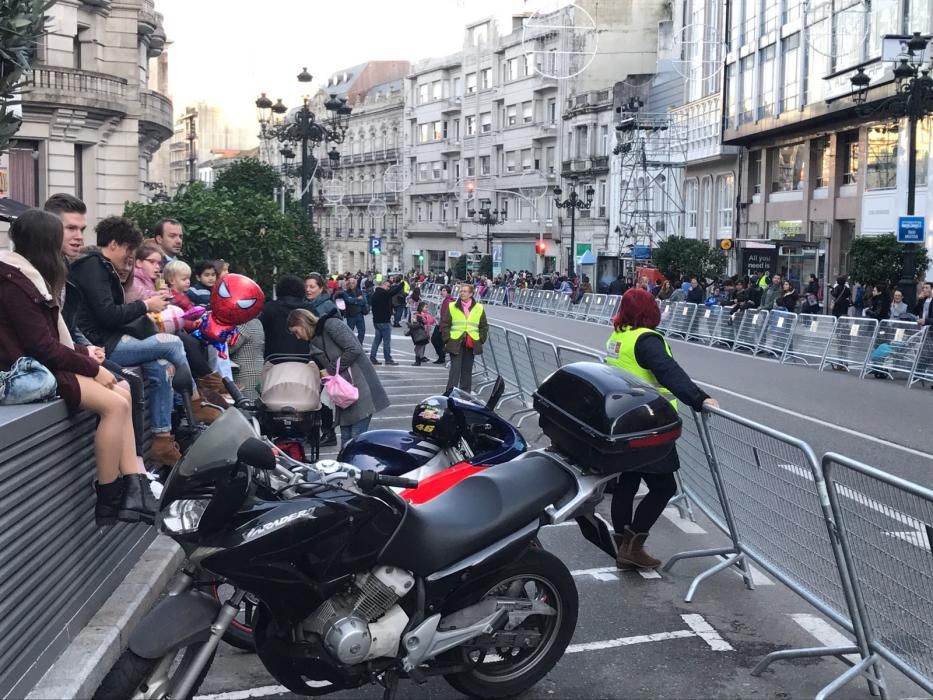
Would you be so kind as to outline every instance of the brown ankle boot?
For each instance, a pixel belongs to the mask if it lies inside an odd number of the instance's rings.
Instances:
[[[175,442],[173,436],[169,433],[155,433],[153,437],[150,456],[151,462],[157,465],[173,466],[181,459],[181,455]]]
[[[214,406],[200,398],[192,401],[193,417],[195,421],[208,425],[212,424],[222,413],[221,409]]]
[[[218,372],[214,372],[196,380],[199,392],[208,402],[217,404],[218,408],[226,408],[229,404],[230,396],[224,384],[223,379]]]
[[[631,566],[642,568],[657,568],[662,562],[650,556],[644,549],[644,543],[648,535],[647,533],[636,533],[626,525],[620,538],[619,534],[614,535],[618,549],[617,556],[617,567],[624,568]]]

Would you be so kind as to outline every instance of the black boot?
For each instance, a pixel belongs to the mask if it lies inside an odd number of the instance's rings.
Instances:
[[[123,493],[123,484],[121,478],[106,484],[95,483],[95,489],[97,497],[95,508],[95,524],[100,528],[110,527],[116,524]]]
[[[148,524],[154,523],[157,506],[157,502],[150,488],[149,481],[146,475],[141,473],[127,475],[123,476],[123,494],[117,516],[119,520],[126,522],[144,522]]]
[[[337,445],[337,440],[336,435],[334,430],[330,430],[323,433],[319,444],[322,447],[333,446]]]

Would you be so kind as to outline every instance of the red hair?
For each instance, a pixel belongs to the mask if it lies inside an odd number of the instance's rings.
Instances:
[[[653,295],[641,288],[632,288],[625,292],[621,300],[620,309],[613,319],[613,324],[616,330],[620,330],[624,328],[656,328],[660,322],[660,311]]]

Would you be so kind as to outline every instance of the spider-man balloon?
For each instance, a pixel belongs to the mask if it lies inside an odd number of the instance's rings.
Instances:
[[[258,316],[264,305],[264,295],[258,284],[248,277],[236,274],[228,274],[214,285],[211,296],[211,310],[205,314],[199,327],[191,334],[215,347],[221,358],[227,358],[227,346],[236,342],[238,335],[237,326],[247,322]]]

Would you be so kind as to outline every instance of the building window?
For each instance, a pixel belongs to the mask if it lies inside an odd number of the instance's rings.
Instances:
[[[506,107],[506,113],[505,122],[507,126],[513,126],[517,124],[517,105],[510,105]]]
[[[696,180],[691,180],[686,183],[685,192],[686,227],[695,231],[697,224],[698,184]]]
[[[762,33],[768,33],[774,31],[779,28],[779,10],[780,4],[779,0],[765,0],[764,5],[764,14],[762,20]]]
[[[598,210],[597,214],[599,218],[605,218],[607,215],[607,207],[608,203],[607,196],[607,184],[605,180],[598,181],[597,194],[597,202]]]
[[[492,88],[492,68],[486,68],[481,70],[481,89],[486,90]]]
[[[774,115],[774,105],[775,93],[774,89],[775,49],[775,45],[770,45],[763,50],[760,55],[760,70],[759,85],[760,95],[759,118],[764,118]]]
[[[523,123],[528,124],[533,121],[533,102],[530,101],[522,103],[522,119]]]
[[[465,164],[466,174],[469,178],[475,176],[475,160],[473,157],[465,158]]]
[[[830,49],[829,20],[824,19],[810,25],[808,29],[808,48],[805,53],[806,59],[806,67],[805,104],[814,104],[820,101],[823,97],[825,86],[824,76],[830,73],[829,62]]]
[[[758,23],[758,8],[759,0],[744,0],[744,19],[742,43],[747,44],[755,39],[755,34]]]
[[[433,81],[432,86],[432,95],[431,93],[432,100],[440,100],[442,97],[442,85],[441,81]]]
[[[733,223],[734,183],[734,178],[732,174],[718,177],[719,226],[720,230],[731,230]]]
[[[442,170],[440,161],[433,161],[432,164],[432,179],[437,180],[442,179]]]
[[[747,56],[741,60],[740,65],[741,82],[742,86],[741,107],[738,123],[743,124],[752,121],[754,113],[754,97],[753,93],[754,71],[754,56]]]
[[[74,186],[75,196],[82,200],[84,195],[83,189],[84,181],[84,166],[83,162],[85,149],[85,145],[75,144],[74,149]]]
[[[782,41],[784,82],[781,112],[787,112],[797,109],[799,105],[799,54],[800,34],[796,33]]]
[[[552,98],[547,101],[546,118],[547,124],[552,125],[556,125],[557,121],[557,117],[556,108],[557,106],[556,99]]]
[[[466,75],[466,94],[473,94],[476,92],[477,82],[477,77],[476,73],[471,73]]]
[[[532,149],[523,149],[521,152],[521,166],[523,171],[529,171],[533,169],[532,153]]]
[[[852,185],[857,184],[858,180],[859,162],[859,145],[857,132],[852,132],[839,137],[839,149],[845,160],[843,174],[843,185]]]
[[[833,52],[832,70],[837,71],[851,67],[861,62],[866,31],[862,24],[865,13],[861,12],[856,5],[836,11],[833,17],[833,34],[832,41],[834,45]],[[873,6],[872,11],[873,16],[877,11]]]
[[[534,75],[535,71],[534,62],[534,53],[528,53],[524,55],[524,76],[530,76]]]
[[[737,97],[736,90],[737,87],[736,74],[737,63],[732,63],[726,66],[726,74],[725,79],[726,91],[723,98],[725,107],[727,126],[734,128],[738,125],[736,121],[736,101]]]
[[[429,102],[429,85],[425,83],[419,86],[419,104],[423,104]]]
[[[418,180],[423,182],[424,181],[428,181],[429,177],[429,163],[425,162],[418,163]]]
[[[465,128],[466,136],[471,136],[475,135],[476,120],[475,116],[470,115],[465,118]]]
[[[782,23],[786,24],[800,17],[801,5],[802,0],[786,0],[784,9]]]
[[[608,156],[610,152],[609,143],[609,129],[608,125],[602,125],[600,128],[600,144],[601,148],[600,155]]]
[[[419,125],[419,143],[426,143],[430,142],[432,133],[432,125],[427,123]],[[354,142],[351,139],[349,151],[352,153],[354,149]]]
[[[874,190],[879,189],[892,189],[896,187],[898,143],[898,130],[896,126],[876,126],[868,128],[867,160],[866,167],[866,189]]]
[[[488,39],[488,25],[485,23],[480,25],[476,26],[471,29],[471,44],[474,46],[480,46],[486,44]]]
[[[490,112],[485,112],[480,115],[480,123],[481,133],[490,133],[492,130],[492,116]]]
[[[576,153],[576,158],[585,158],[587,155],[588,126],[578,126],[575,131]]]
[[[434,141],[439,141],[443,139],[446,135],[446,123],[441,121],[434,121],[432,125],[432,135]]]
[[[815,187],[820,188],[828,187],[830,176],[831,153],[830,146],[830,136],[825,136],[816,140],[814,144],[812,170],[815,177]]]
[[[486,176],[491,174],[491,170],[490,163],[491,159],[489,155],[485,156],[480,156],[480,176]]]
[[[505,80],[508,81],[516,80],[520,77],[518,72],[519,68],[518,58],[511,58],[506,61],[504,65],[504,70]]]
[[[462,95],[462,82],[460,77],[455,77],[452,81],[452,96],[457,97]]]
[[[517,172],[518,168],[518,152],[514,151],[510,151],[505,153],[505,173],[512,173]]]
[[[711,226],[711,190],[709,178],[704,178],[702,184],[702,201],[703,223],[703,233],[704,237],[708,237]]]
[[[772,192],[790,192],[802,189],[805,182],[804,172],[805,160],[804,144],[796,144],[772,149],[768,152],[772,165]]]
[[[423,221],[423,205],[417,203],[416,208],[416,222],[420,222]]]
[[[926,186],[928,181],[928,174],[931,140],[931,135],[933,135],[933,121],[928,119],[921,121],[918,125],[916,143],[916,157],[917,161],[916,184],[919,186]]]
[[[555,174],[556,147],[550,146],[545,148],[545,162],[546,172],[549,174]]]

